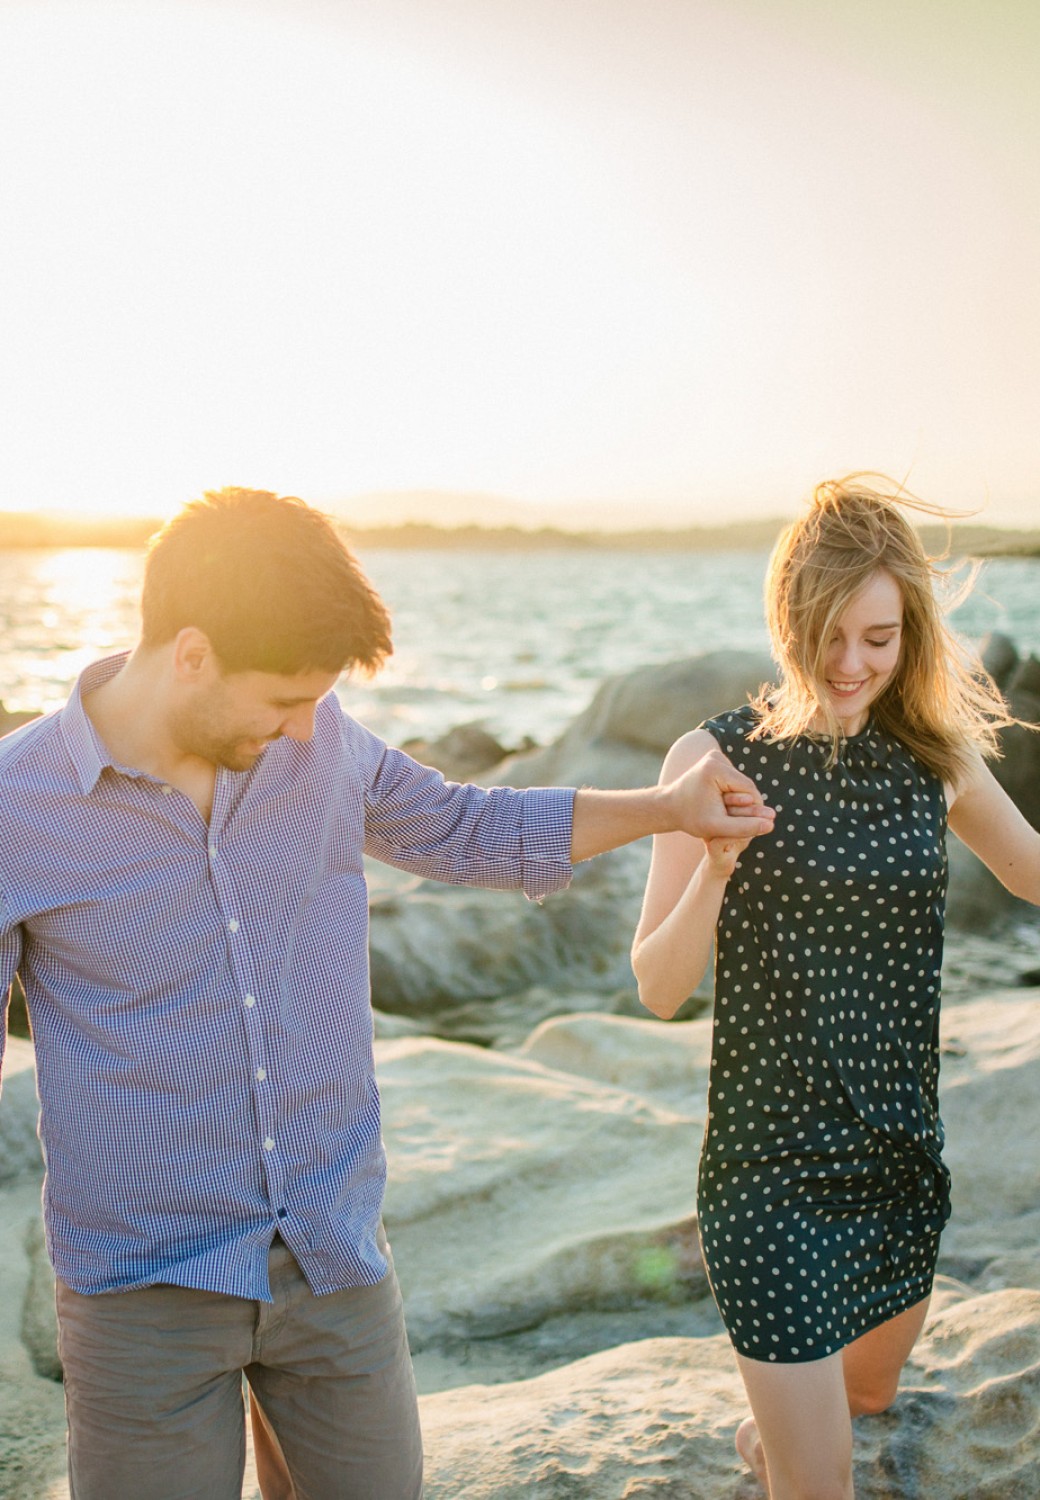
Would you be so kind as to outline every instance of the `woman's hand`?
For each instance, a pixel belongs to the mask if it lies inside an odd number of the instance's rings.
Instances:
[[[731,876],[739,858],[751,841],[750,839],[735,839],[731,837],[704,840],[705,861],[715,875],[727,879]]]

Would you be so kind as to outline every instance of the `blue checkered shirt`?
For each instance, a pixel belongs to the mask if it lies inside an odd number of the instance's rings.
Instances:
[[[209,827],[189,798],[147,774],[114,764],[83,709],[82,696],[119,670],[122,654],[88,667],[65,707],[0,740],[0,996],[20,972],[34,1029],[45,1163],[44,1205],[49,1247],[57,1274],[78,1292],[90,1294],[163,1282],[270,1301],[266,1254],[276,1230],[290,1246],[315,1293],[380,1281],[387,1266],[376,1239],[385,1181],[368,978],[368,914],[363,852],[427,878],[546,894],[568,882],[573,791],[459,787],[386,745],[343,712],[333,694],[321,700],[311,741],[277,740],[247,773],[219,769]]]

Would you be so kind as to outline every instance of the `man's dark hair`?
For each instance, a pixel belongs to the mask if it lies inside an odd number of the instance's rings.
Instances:
[[[317,670],[336,672],[350,666],[373,672],[392,651],[388,611],[327,517],[297,498],[234,487],[210,492],[185,507],[151,541],[146,562],[142,600],[142,642],[147,646],[162,645],[186,627],[196,627],[208,637],[223,668],[229,672],[256,670],[288,675]]]

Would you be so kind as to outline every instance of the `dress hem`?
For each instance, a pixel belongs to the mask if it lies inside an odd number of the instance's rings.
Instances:
[[[864,1335],[885,1324],[931,1296],[934,1286],[934,1271],[922,1290],[902,1300],[890,1310],[886,1310],[882,1315],[868,1320],[853,1334],[829,1345],[821,1352],[813,1352],[792,1357],[788,1355],[782,1357],[773,1352],[764,1354],[751,1352],[739,1346],[728,1333],[734,1350],[744,1358],[771,1365],[793,1365],[817,1362],[842,1351]]]

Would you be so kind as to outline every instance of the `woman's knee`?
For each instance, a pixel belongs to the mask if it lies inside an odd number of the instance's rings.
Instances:
[[[894,1403],[898,1390],[898,1380],[878,1383],[867,1386],[852,1387],[848,1392],[850,1413],[853,1417],[879,1415],[888,1410]]]

